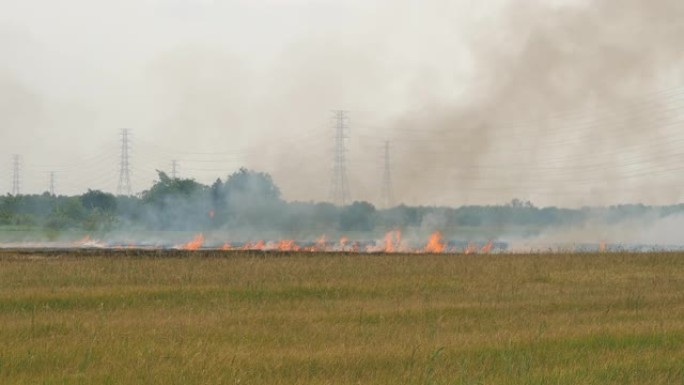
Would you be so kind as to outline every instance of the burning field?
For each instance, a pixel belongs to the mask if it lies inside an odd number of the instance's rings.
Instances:
[[[680,253],[618,253],[449,255],[432,253],[347,253],[337,256],[314,251],[280,252],[161,249],[79,249],[0,251],[0,384],[60,383],[155,384],[296,384],[393,384],[540,383],[663,384],[680,383],[684,378],[684,296],[684,256]],[[430,247],[445,247],[437,238],[429,240]],[[201,246],[200,237],[190,246]],[[389,244],[396,247],[396,233]]]
[[[335,384],[612,383],[616,384],[669,383],[684,381],[684,332],[684,253],[660,240],[657,247],[619,243],[618,239],[633,239],[629,232],[615,231],[623,237],[588,243],[570,243],[578,239],[604,239],[611,231],[593,231],[580,226],[576,236],[563,226],[545,228],[493,226],[443,226],[428,215],[417,226],[365,228],[315,225],[300,229],[230,226],[145,227],[140,225],[99,231],[79,227],[59,232],[38,228],[8,228],[0,240],[0,383],[215,384]],[[220,214],[210,210],[205,220],[212,221]]]
[[[245,242],[233,245],[227,242],[220,246],[209,244],[205,246],[205,239],[203,234],[198,234],[189,242],[174,246],[174,248],[185,250],[197,250],[204,247],[208,249],[255,251],[311,252],[381,253],[461,253],[470,254],[478,252],[489,253],[495,245],[491,241],[481,246],[474,243],[469,243],[464,246],[456,244],[449,245],[443,238],[440,232],[432,233],[424,246],[417,246],[413,243],[402,239],[401,231],[393,230],[386,233],[383,239],[376,241],[352,241],[347,237],[343,236],[337,241],[329,241],[324,234],[313,242],[298,242],[292,239],[273,241],[267,241],[260,240],[253,242]]]
[[[422,254],[429,253],[464,254],[489,253],[493,251],[505,251],[506,243],[490,241],[481,243],[469,242],[448,241],[444,239],[441,232],[433,232],[424,244],[402,238],[401,230],[393,230],[386,233],[382,239],[376,240],[351,240],[344,235],[338,240],[330,240],[324,234],[313,241],[298,241],[290,239],[283,239],[272,241],[261,240],[236,242],[220,241],[214,234],[210,240],[203,233],[196,234],[191,240],[181,243],[170,241],[143,242],[135,241],[122,241],[112,240],[104,241],[87,236],[75,241],[63,241],[41,242],[30,241],[24,242],[0,243],[0,248],[9,249],[108,249],[114,250],[127,249],[154,250],[184,250],[188,251],[207,250],[234,251],[295,252],[322,253],[389,253]]]
[[[684,246],[677,244],[667,244],[587,242],[575,242],[520,238],[504,240],[471,241],[447,238],[439,231],[433,232],[422,241],[415,236],[403,237],[401,230],[390,230],[377,239],[352,240],[345,235],[336,240],[323,235],[311,240],[297,240],[291,239],[226,241],[222,235],[215,233],[206,234],[200,233],[186,237],[183,241],[183,236],[158,236],[156,240],[139,240],[130,235],[120,236],[104,235],[100,237],[88,235],[77,239],[54,241],[21,240],[10,242],[0,242],[0,250],[34,251],[42,253],[52,251],[62,251],[97,250],[102,253],[109,252],[113,254],[124,250],[147,254],[161,253],[170,254],[174,251],[210,251],[235,252],[292,253],[391,254],[437,254],[464,255],[548,253],[641,252],[669,252],[684,251]]]

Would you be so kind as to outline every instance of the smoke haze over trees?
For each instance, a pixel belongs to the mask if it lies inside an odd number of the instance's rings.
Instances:
[[[684,205],[660,206],[630,205],[568,209],[553,207],[535,207],[531,202],[514,199],[507,204],[484,206],[434,207],[401,205],[386,209],[377,209],[371,203],[358,201],[346,206],[338,206],[322,202],[288,202],[282,199],[280,191],[268,174],[243,168],[227,177],[225,181],[218,179],[211,185],[204,185],[191,179],[173,178],[159,171],[157,182],[139,196],[117,196],[97,190],[89,190],[80,196],[25,195],[0,197],[0,225],[5,229],[42,229],[43,236],[30,235],[26,237],[56,237],[74,230],[98,233],[106,237],[108,233],[162,232],[172,237],[174,232],[216,232],[229,235],[235,241],[278,237],[310,241],[323,233],[334,236],[349,235],[362,239],[370,239],[390,230],[398,229],[410,236],[421,237],[437,230],[454,239],[478,240],[545,237],[559,241],[573,241],[577,242],[609,240],[618,229],[622,236],[634,236],[633,241],[646,241],[637,236],[643,228],[666,220],[663,233],[674,231],[684,212]],[[664,237],[661,233],[661,242],[674,242],[677,236]],[[614,241],[629,242],[626,238]]]

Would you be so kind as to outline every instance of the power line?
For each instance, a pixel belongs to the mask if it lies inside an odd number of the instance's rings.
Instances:
[[[335,130],[333,164],[330,192],[330,201],[338,205],[345,205],[349,202],[350,197],[346,164],[346,151],[345,141],[348,137],[348,111],[338,110],[334,112]]]
[[[121,129],[121,146],[120,161],[119,180],[117,190],[118,194],[126,193],[126,195],[131,195],[130,165],[129,160],[129,129]]]
[[[631,98],[618,105],[600,104],[584,108],[575,108],[547,114],[543,117],[513,121],[509,120],[503,125],[498,122],[491,123],[500,129],[496,134],[497,138],[505,138],[509,136],[513,138],[523,135],[538,135],[549,134],[548,127],[556,127],[561,124],[572,123],[574,129],[584,127],[588,133],[598,126],[604,127],[605,122],[613,122],[617,119],[623,118],[628,120],[646,114],[658,113],[659,115],[681,111],[684,100],[684,85],[672,88],[643,94],[639,97]],[[417,134],[440,135],[437,140],[444,141],[445,130],[435,131],[429,128],[401,128],[395,127],[391,132],[395,134]],[[392,127],[365,126],[376,131],[390,128]],[[624,127],[623,121],[614,129],[621,132]],[[519,132],[521,128],[524,132]]]

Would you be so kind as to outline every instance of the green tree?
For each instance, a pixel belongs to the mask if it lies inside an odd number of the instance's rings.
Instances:
[[[269,174],[242,168],[228,177],[222,188],[222,196],[226,203],[227,218],[232,226],[247,226],[255,228],[274,228],[283,223],[285,203],[280,199],[281,193]]]
[[[252,171],[241,167],[240,170],[230,175],[223,186],[225,195],[229,201],[235,201],[239,203],[256,203],[275,202],[280,201],[281,193],[269,174],[265,173]]]
[[[146,208],[146,214],[144,218],[147,223],[148,227],[161,229],[200,230],[210,225],[212,219],[209,214],[211,210],[211,204],[206,192],[208,188],[192,179],[169,178],[166,173],[158,171],[159,180],[148,190],[142,193],[142,201]]]
[[[87,216],[87,211],[83,206],[79,197],[60,197],[48,218],[47,227],[54,229],[81,228]]]
[[[371,204],[367,202],[361,202],[357,201],[343,208],[340,217],[340,229],[344,231],[372,231],[374,228],[375,207]]]
[[[151,204],[161,209],[166,208],[170,203],[174,203],[179,198],[183,198],[187,199],[198,195],[205,190],[206,187],[192,179],[171,178],[165,173],[161,171],[157,171],[159,179],[150,189],[143,192],[142,196],[145,203]]]
[[[112,194],[103,192],[99,190],[93,190],[89,189],[87,193],[81,195],[80,199],[83,206],[88,210],[93,210],[97,209],[103,212],[112,212],[116,211],[117,207],[117,202],[116,197]]]

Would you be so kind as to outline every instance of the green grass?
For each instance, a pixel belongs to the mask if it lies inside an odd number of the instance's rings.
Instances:
[[[0,252],[0,384],[671,384],[684,384],[684,254],[581,254],[457,256],[433,255],[341,255],[226,253],[212,252],[176,253],[171,257],[125,255],[22,255]]]

